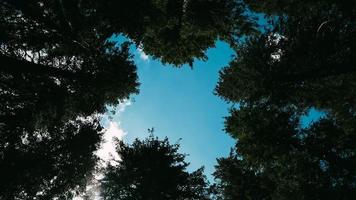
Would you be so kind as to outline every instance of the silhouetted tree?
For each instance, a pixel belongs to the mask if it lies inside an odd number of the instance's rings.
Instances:
[[[355,54],[356,40],[354,36],[356,32],[354,17],[355,18],[356,5],[350,1],[315,1],[307,3],[303,1],[293,1],[292,7],[283,7],[283,3],[279,4],[278,1],[270,1],[281,7],[279,12],[272,16],[275,22],[275,27],[260,36],[251,38],[245,45],[237,50],[239,55],[228,67],[221,71],[221,77],[217,87],[217,93],[228,101],[251,104],[274,104],[278,106],[293,105],[303,112],[313,106],[322,109],[342,109],[346,112],[351,109],[355,111],[353,96],[355,96],[354,85],[356,66]],[[261,6],[267,14],[272,4],[255,4]],[[309,14],[300,15],[301,11]]]
[[[68,5],[69,1],[65,2],[65,6],[59,1],[0,1],[0,8],[0,158],[0,199],[51,199],[55,198],[66,199],[71,199],[74,193],[83,191],[87,182],[91,177],[98,159],[94,154],[100,144],[101,128],[97,119],[89,121],[81,119],[91,115],[105,112],[106,105],[116,105],[121,100],[138,91],[136,69],[126,43],[119,46],[106,40],[111,35],[101,29],[102,25],[99,18],[96,22],[91,14],[84,14],[84,10],[78,11],[76,6]],[[86,7],[87,11],[92,8]]]
[[[22,107],[17,105],[29,103],[35,105],[33,113],[46,116],[47,120],[64,120],[72,119],[78,116],[86,116],[96,113],[104,113],[106,105],[116,105],[123,99],[128,98],[130,94],[138,92],[138,85],[135,65],[132,60],[127,42],[119,46],[107,40],[111,34],[107,33],[103,27],[103,22],[89,11],[95,8],[90,8],[90,0],[78,5],[79,2],[59,1],[1,1],[0,24],[2,32],[0,36],[0,52],[1,94],[3,98],[4,109],[12,109]]]
[[[102,197],[109,200],[118,199],[126,200],[130,199],[161,200],[173,200],[194,199],[198,200],[209,199],[208,186],[206,178],[203,174],[203,167],[191,173],[187,172],[186,168],[189,164],[184,161],[185,155],[178,153],[179,144],[171,145],[167,139],[161,140],[152,136],[142,141],[137,139],[130,145],[119,142],[117,148],[117,152],[120,156],[120,160],[116,160],[117,164],[108,166],[106,170],[105,175],[102,181]]]
[[[97,119],[93,119],[81,120],[79,119],[62,125],[52,126],[46,129],[39,129],[33,130],[33,128],[20,126],[16,128],[11,127],[11,122],[0,125],[0,198],[5,200],[20,199],[28,200],[33,199],[51,199],[55,198],[66,199],[71,199],[76,192],[80,192],[84,190],[87,181],[91,179],[98,158],[92,153],[97,150],[100,144],[102,131]]]
[[[220,198],[225,199],[342,199],[352,199],[356,192],[355,157],[356,148],[355,81],[356,70],[355,49],[356,45],[355,28],[356,4],[352,1],[279,1],[275,0],[263,1],[245,0],[249,7],[268,16],[271,23],[261,35],[248,38],[245,44],[237,48],[237,56],[229,65],[220,72],[220,79],[215,92],[226,100],[239,105],[239,109],[232,109],[230,116],[226,118],[226,131],[237,140],[236,148],[230,157],[220,159],[215,175],[218,181],[216,188]],[[312,107],[325,113],[325,117],[303,127],[300,120]]]
[[[8,49],[12,48],[9,44],[13,42],[19,44],[14,48],[33,49],[36,53],[47,48],[46,53],[60,51],[63,55],[78,56],[88,51],[94,53],[96,47],[91,44],[97,40],[100,45],[109,38],[113,33],[126,35],[131,39],[147,53],[167,63],[179,65],[186,63],[192,63],[194,58],[206,59],[205,52],[209,47],[213,47],[217,39],[222,39],[232,43],[238,37],[255,32],[254,21],[249,18],[245,11],[245,4],[239,0],[218,1],[202,0],[197,1],[185,0],[170,0],[154,1],[150,0],[140,1],[107,1],[103,2],[91,1],[71,1],[67,0],[57,1],[53,0],[43,1],[13,1],[7,0],[2,3],[2,15],[9,16],[2,19],[2,28],[7,31],[0,35],[1,39],[7,42]]]
[[[117,32],[123,33],[131,39],[147,53],[155,58],[159,58],[164,63],[179,65],[187,63],[192,64],[194,58],[203,59],[207,58],[205,52],[208,48],[213,47],[217,39],[224,40],[232,44],[237,37],[256,32],[254,21],[248,17],[245,11],[245,4],[239,0],[161,0],[157,1],[151,0],[126,0],[124,1],[106,1],[102,6],[109,21],[113,21],[113,29]]]
[[[267,200],[271,199],[270,194],[271,189],[274,188],[274,184],[268,177],[265,173],[254,171],[250,166],[246,165],[244,160],[239,158],[239,157],[236,153],[232,151],[229,157],[225,158],[219,158],[214,175],[216,183],[212,187],[214,188],[215,196],[214,196],[216,200],[235,200],[239,199],[262,200]]]
[[[34,67],[38,69],[38,75],[34,75],[36,69],[30,69],[28,73],[2,73],[0,83],[2,103],[0,117],[5,118],[4,114],[11,110],[11,115],[21,115],[26,118],[34,124],[48,125],[39,121],[31,121],[33,120],[52,121],[61,120],[65,121],[80,116],[87,116],[96,113],[104,113],[106,105],[114,105],[118,104],[120,100],[127,98],[130,93],[135,92],[137,83],[135,82],[136,76],[135,71],[132,71],[134,66],[132,62],[123,60],[127,55],[127,48],[126,51],[112,57],[107,61],[112,63],[102,64],[97,72],[75,72],[53,69],[60,74],[63,73],[67,75],[55,75],[51,76],[51,69],[42,65]],[[10,61],[3,63],[3,67],[7,67],[11,70],[17,67],[25,68],[33,64],[27,61],[19,61],[15,59],[7,59]],[[115,66],[121,62],[123,67]],[[105,68],[105,70],[100,70],[100,68]],[[123,75],[118,78],[117,75]],[[26,108],[27,105],[32,108]]]
[[[353,199],[356,193],[355,180],[355,167],[356,159],[353,153],[356,151],[355,134],[343,126],[343,122],[327,116],[305,128],[300,128],[294,114],[289,112],[282,112],[273,109],[255,108],[244,108],[239,111],[234,111],[233,115],[227,119],[227,131],[238,139],[236,147],[228,158],[220,158],[214,174],[217,181],[215,189],[221,199],[295,199]]]

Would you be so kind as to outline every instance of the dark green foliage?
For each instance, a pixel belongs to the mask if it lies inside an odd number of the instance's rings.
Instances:
[[[83,191],[86,183],[91,177],[98,158],[92,153],[99,148],[101,133],[101,128],[97,120],[91,120],[87,121],[79,120],[69,122],[60,126],[52,126],[51,128],[33,131],[32,127],[21,127],[9,119],[9,123],[1,124],[0,129],[0,199],[8,200],[17,199],[51,199],[55,197],[62,199],[71,199],[75,192]]]
[[[206,59],[205,51],[209,48],[214,47],[216,39],[221,39],[226,41],[232,43],[236,37],[255,32],[253,20],[249,19],[244,12],[245,10],[244,4],[238,0],[217,0],[213,1],[209,0],[160,0],[156,1],[152,0],[126,0],[124,1],[107,1],[103,6],[109,20],[113,20],[114,28],[117,32],[122,32],[135,42],[137,46],[141,46],[144,51],[155,58],[159,58],[164,63],[168,63],[178,65],[189,63],[191,66],[194,58],[202,59]],[[134,10],[138,12],[131,12]]]
[[[231,156],[220,160],[215,175],[218,181],[216,188],[222,199],[314,199],[353,199],[356,193],[356,162],[355,158],[356,148],[355,110],[356,96],[356,62],[355,58],[356,36],[355,22],[356,14],[356,5],[354,1],[279,1],[275,0],[263,1],[246,0],[250,8],[270,16],[273,27],[260,35],[247,39],[245,44],[237,49],[238,56],[225,68],[220,73],[220,79],[215,92],[227,101],[239,104],[239,109],[231,109],[231,116],[226,118],[226,131],[237,140],[236,148]],[[320,120],[308,125],[301,126],[301,117],[312,108],[325,112],[326,116]]]
[[[287,19],[281,19],[273,32],[268,32],[258,37],[250,39],[245,45],[238,50],[239,57],[231,62],[229,67],[224,69],[221,73],[221,77],[217,89],[217,93],[229,101],[256,104],[260,103],[282,105],[292,104],[303,110],[313,105],[322,109],[338,106],[342,101],[334,101],[336,91],[349,99],[354,93],[354,87],[356,55],[355,54],[356,40],[354,36],[356,32],[354,20],[344,15],[337,7],[329,12],[322,7],[318,7],[310,7],[307,16],[291,16]]]
[[[216,183],[213,187],[216,194],[215,198],[218,200],[234,200],[238,199],[261,200],[267,200],[272,198],[269,197],[271,188],[274,188],[274,183],[263,173],[256,172],[247,165],[246,165],[244,160],[239,159],[237,154],[232,151],[228,158],[222,158],[218,159],[218,165],[214,174]]]
[[[288,112],[280,112],[273,110],[246,108],[240,111],[235,111],[233,116],[227,120],[228,132],[239,139],[236,148],[230,157],[220,159],[215,174],[217,181],[216,189],[223,199],[233,199],[237,197],[244,199],[338,199],[352,199],[356,193],[355,183],[356,179],[355,169],[356,163],[355,153],[356,149],[355,136],[354,132],[349,133],[342,125],[343,122],[336,120],[330,115],[306,128],[301,128],[292,120],[288,122]],[[295,117],[289,116],[290,120]]]
[[[2,42],[0,50],[1,72],[13,76],[26,77],[28,84],[40,84],[36,79],[40,78],[53,85],[47,89],[49,93],[53,87],[60,91],[62,95],[58,95],[57,101],[63,101],[63,108],[56,108],[56,112],[68,111],[73,113],[64,113],[71,117],[79,115],[90,115],[96,112],[103,112],[106,104],[116,105],[121,100],[138,91],[136,68],[128,51],[128,44],[123,44],[119,49],[115,44],[106,41],[108,34],[101,33],[101,25],[91,20],[91,15],[83,15],[86,11],[85,7],[69,19],[63,17],[63,12],[72,12],[75,7],[65,8],[65,1],[62,9],[57,8],[55,3],[50,1],[43,3],[25,1],[22,6],[16,5],[1,3],[2,11],[0,20],[2,28],[6,30],[0,38]],[[4,80],[8,82],[14,80]]]
[[[4,107],[5,110],[12,109],[19,104],[27,102],[35,106],[29,115],[45,115],[47,120],[51,120],[50,116],[55,120],[67,120],[77,116],[87,116],[96,113],[101,113],[105,111],[105,105],[115,105],[119,103],[119,100],[127,98],[130,93],[136,92],[136,76],[133,63],[127,60],[128,52],[127,46],[121,52],[109,55],[102,59],[102,63],[93,69],[72,71],[55,68],[50,68],[43,65],[33,64],[27,61],[21,61],[11,58],[2,57],[2,66],[6,73],[2,73],[1,84],[3,104],[12,107]],[[122,66],[118,68],[118,64]]]
[[[226,119],[226,131],[238,140],[237,151],[247,160],[251,160],[254,164],[259,165],[272,159],[276,156],[282,155],[293,150],[298,143],[297,136],[298,119],[295,119],[290,112],[280,112],[275,109],[268,109],[260,107],[246,107],[232,111],[232,115]]]
[[[98,159],[93,153],[99,146],[101,135],[101,128],[97,119],[89,121],[80,120],[77,116],[84,116],[84,112],[93,113],[92,109],[98,109],[98,107],[79,107],[87,102],[83,102],[84,96],[77,99],[64,84],[57,84],[52,77],[40,76],[33,76],[26,74],[11,74],[1,73],[0,120],[0,199],[51,199],[55,197],[62,197],[68,200],[77,191],[83,190],[86,182],[90,178]]]
[[[57,197],[61,199],[71,199],[75,192],[82,192],[95,169],[98,159],[94,152],[98,149],[102,132],[96,114],[104,112],[106,105],[116,105],[131,94],[138,91],[136,68],[129,53],[128,44],[117,45],[106,40],[112,34],[104,29],[101,19],[92,13],[89,0],[79,6],[79,1],[0,1],[0,164],[0,199],[42,199],[47,200]]]
[[[34,48],[38,51],[44,49],[58,51],[60,49],[73,54],[81,54],[87,51],[93,51],[92,42],[97,40],[101,43],[113,34],[124,34],[134,41],[137,46],[141,46],[145,52],[161,60],[165,63],[180,65],[187,63],[192,64],[194,58],[206,59],[205,51],[209,48],[214,46],[216,39],[222,39],[233,44],[236,37],[256,32],[254,20],[249,19],[245,12],[245,4],[240,0],[220,0],[214,1],[206,0],[129,0],[117,1],[113,0],[103,1],[54,0],[41,1],[37,0],[27,1],[21,0],[17,1],[3,0],[1,14],[10,17],[0,19],[1,23],[0,28],[7,31],[0,34],[0,38],[8,43],[14,42],[23,48]],[[31,39],[30,45],[26,44]],[[26,43],[18,43],[23,40]]]
[[[111,200],[127,200],[131,199],[140,200],[181,200],[185,199],[198,200],[210,199],[207,188],[208,184],[201,168],[191,173],[187,172],[186,168],[189,164],[184,161],[185,155],[178,153],[179,144],[171,145],[166,137],[163,141],[151,136],[143,141],[136,139],[130,146],[119,141],[116,152],[120,155],[121,159],[117,161],[117,165],[109,165],[106,170],[104,179],[102,181],[102,195],[104,199]]]
[[[334,199],[351,200],[356,194],[356,90],[356,27],[356,2],[351,0],[308,1],[304,0],[269,0],[265,1],[249,0],[126,0],[122,1],[36,0],[2,0],[0,7],[0,199],[70,199],[74,193],[82,191],[94,168],[97,158],[93,153],[98,147],[102,130],[94,115],[105,112],[106,105],[114,106],[131,94],[138,92],[136,69],[129,51],[129,43],[117,44],[108,40],[114,34],[123,34],[144,51],[163,62],[179,66],[186,63],[192,65],[194,58],[206,59],[205,51],[214,45],[217,38],[226,41],[237,51],[237,56],[221,73],[216,92],[227,101],[239,104],[240,108],[231,110],[231,116],[226,118],[226,131],[237,140],[237,145],[229,157],[219,159],[215,175],[217,182],[213,188],[217,199],[262,199],[269,200],[296,199]],[[103,180],[103,195],[105,199],[141,199],[145,200],[188,199],[210,199],[202,168],[192,173],[185,172],[188,165],[184,160],[185,156],[177,152],[180,145],[170,145],[167,139],[162,141],[152,137],[143,141],[137,140],[130,146],[120,142],[117,149],[122,159],[118,161],[118,165],[109,165]],[[265,14],[271,23],[260,35],[256,35],[255,25],[246,8]],[[300,125],[302,116],[312,108],[325,112],[325,117],[304,127]],[[244,45],[237,45],[244,35]],[[88,116],[95,118],[84,120]]]

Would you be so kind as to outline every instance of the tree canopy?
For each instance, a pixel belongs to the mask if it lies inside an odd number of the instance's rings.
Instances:
[[[137,91],[139,86],[135,63],[129,49],[132,42],[154,57],[171,64],[180,65],[192,62],[194,58],[205,59],[205,50],[214,46],[215,40],[220,38],[228,40],[233,36],[240,36],[253,31],[253,21],[248,19],[243,12],[243,5],[235,1],[214,1],[202,0],[198,1],[170,0],[121,1],[37,0],[2,0],[0,4],[0,127],[1,134],[0,155],[1,174],[6,175],[1,185],[1,198],[10,199],[48,199],[65,196],[82,187],[90,172],[94,170],[94,163],[97,158],[93,153],[98,147],[100,140],[102,127],[97,122],[93,123],[80,119],[95,118],[105,112],[108,105],[114,106]],[[131,42],[120,43],[109,39],[115,34],[122,34],[130,38]],[[82,142],[77,142],[75,146],[67,146],[75,137],[79,137]],[[14,174],[15,169],[19,169],[18,175]]]
[[[17,121],[11,121],[0,127],[0,177],[0,199],[52,199],[55,197],[62,199],[71,199],[77,192],[85,190],[86,182],[92,178],[93,169],[95,168],[98,158],[92,153],[99,148],[101,137],[101,127],[96,119],[92,120],[78,120],[69,122],[61,126],[52,126],[45,130],[31,130],[31,127],[23,127],[11,128],[7,127],[19,122]]]
[[[356,32],[354,18],[356,9],[354,4],[349,5],[349,1],[341,1],[346,3],[344,4],[337,1],[307,3],[292,1],[296,5],[291,8],[287,6],[281,8],[284,12],[271,16],[275,23],[275,27],[256,37],[252,37],[244,45],[237,49],[238,57],[232,61],[228,67],[221,71],[221,78],[217,87],[217,93],[228,101],[255,104],[260,103],[282,105],[294,105],[299,108],[307,108],[313,106],[323,109],[337,105],[345,101],[334,101],[336,91],[341,93],[341,97],[354,95],[353,89],[355,68],[355,52],[356,40],[354,36]],[[303,10],[309,14],[305,15],[298,14]],[[265,13],[271,8],[267,6]]]
[[[227,101],[239,104],[238,108],[233,108],[226,120],[226,131],[237,140],[236,146],[229,158],[220,158],[215,175],[218,182],[216,187],[221,199],[352,199],[356,192],[355,157],[355,89],[356,62],[355,57],[356,48],[355,27],[356,6],[354,1],[268,1],[264,2],[249,0],[245,1],[252,10],[264,13],[271,22],[262,34],[248,38],[245,44],[237,48],[237,57],[220,72],[220,79],[216,88],[216,93]],[[324,113],[323,117],[307,124],[302,124],[302,119],[311,109]]]
[[[131,199],[144,200],[184,200],[182,199],[200,200],[209,199],[208,184],[206,178],[203,174],[203,167],[193,172],[187,172],[187,168],[189,164],[185,161],[185,155],[178,152],[179,148],[179,144],[170,144],[167,138],[160,140],[152,135],[144,140],[136,140],[130,145],[119,141],[117,147],[117,152],[120,156],[120,160],[116,160],[116,165],[110,164],[106,170],[104,177],[101,183],[103,198],[109,200],[127,200]]]
[[[83,191],[95,168],[98,158],[94,153],[99,147],[103,131],[99,121],[107,106],[115,106],[139,91],[138,77],[130,48],[132,44],[163,63],[178,66],[185,64],[192,65],[194,59],[206,59],[206,50],[214,46],[217,40],[226,41],[236,52],[236,56],[220,73],[216,94],[234,105],[225,121],[225,129],[237,142],[229,157],[219,159],[215,174],[216,182],[213,188],[217,199],[259,199],[271,200],[294,199],[336,199],[351,200],[356,194],[356,49],[356,2],[352,0],[284,0],[124,0],[120,1],[70,0],[1,0],[0,8],[0,199],[71,199],[75,193]],[[167,139],[160,140],[152,136],[144,140],[135,140],[132,145],[118,142],[117,151],[121,158],[116,165],[109,165],[102,181],[104,199],[175,199],[210,199],[211,195],[202,168],[190,173],[184,155],[178,152],[179,144],[171,145]],[[304,125],[302,119],[313,108],[324,116]],[[257,29],[256,14],[265,17],[267,24],[263,30]],[[117,33],[126,36],[130,41],[121,43],[111,38]]]
[[[236,38],[251,33],[257,32],[254,20],[249,18],[245,11],[245,4],[239,0],[217,0],[213,1],[209,0],[143,0],[127,0],[123,1],[106,1],[102,6],[109,21],[113,21],[113,29],[128,36],[131,39],[148,54],[159,59],[164,63],[168,63],[180,66],[187,63],[192,65],[194,58],[201,59],[207,59],[205,52],[208,48],[214,47],[216,40],[221,39],[233,44]],[[134,10],[138,12],[131,12]]]
[[[304,128],[300,128],[300,118],[293,112],[259,107],[257,108],[245,108],[233,111],[232,115],[226,120],[227,131],[239,140],[230,157],[220,159],[215,175],[218,180],[218,186],[227,199],[234,199],[230,196],[242,196],[246,198],[256,199],[324,199],[328,198],[337,199],[352,199],[356,191],[354,186],[355,180],[354,170],[356,161],[354,154],[356,149],[355,140],[355,135],[344,126],[344,122],[331,116],[327,116]],[[262,198],[252,191],[259,189],[259,195],[264,194]],[[241,187],[241,190],[232,190],[233,187]],[[232,167],[226,165],[231,162]]]

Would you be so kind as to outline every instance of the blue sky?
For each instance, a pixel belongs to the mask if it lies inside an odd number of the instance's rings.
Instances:
[[[216,48],[208,49],[207,54],[209,59],[206,61],[195,61],[192,70],[189,66],[185,66],[178,68],[173,66],[163,65],[158,61],[146,56],[140,50],[132,49],[135,56],[135,61],[138,68],[138,73],[140,84],[140,94],[132,96],[130,105],[126,106],[124,110],[112,116],[112,121],[117,123],[126,134],[123,138],[125,142],[131,143],[135,138],[139,138],[143,139],[149,135],[148,129],[154,127],[154,134],[160,138],[167,136],[172,143],[177,142],[181,137],[181,152],[188,154],[187,161],[191,163],[189,170],[194,170],[205,165],[205,172],[208,177],[211,178],[210,174],[213,173],[216,162],[216,158],[227,156],[231,148],[235,142],[223,131],[224,127],[224,117],[228,115],[228,111],[231,106],[213,94],[218,78],[218,73],[220,69],[228,64],[234,54],[227,44],[217,41]]]
[[[117,108],[117,113],[113,115],[109,113],[104,117],[103,124],[110,132],[106,137],[109,141],[111,136],[119,137],[129,144],[136,138],[142,139],[149,136],[148,129],[154,127],[154,135],[162,139],[167,136],[172,144],[180,140],[181,147],[180,149],[181,153],[189,154],[186,159],[190,164],[189,171],[195,170],[202,166],[205,166],[205,173],[212,183],[213,180],[211,175],[214,171],[214,167],[217,158],[227,156],[231,148],[235,145],[235,141],[224,132],[224,117],[228,116],[228,111],[231,106],[213,94],[214,89],[217,83],[220,69],[228,64],[234,54],[228,45],[222,42],[217,42],[216,47],[212,48],[207,51],[208,61],[202,61],[196,60],[192,68],[185,66],[178,68],[173,66],[163,65],[159,60],[154,60],[139,49],[132,48],[132,52],[135,56],[135,62],[138,68],[138,73],[140,84],[140,94],[132,96],[130,100]],[[312,108],[307,115],[301,118],[301,126],[305,127],[312,122],[317,120],[324,115],[324,114]],[[107,143],[106,151],[114,152],[114,147]],[[125,39],[121,37],[115,38],[120,42]],[[111,124],[107,120],[107,116],[111,116]]]

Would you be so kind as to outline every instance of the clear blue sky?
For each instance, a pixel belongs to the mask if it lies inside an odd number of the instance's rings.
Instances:
[[[189,170],[194,170],[205,165],[205,172],[208,177],[211,178],[210,174],[213,173],[216,162],[216,158],[226,156],[235,142],[223,131],[224,127],[224,117],[228,115],[229,105],[213,94],[218,78],[218,72],[222,67],[226,66],[231,59],[234,53],[227,44],[218,41],[216,48],[210,49],[206,52],[209,58],[206,62],[200,61],[195,61],[193,69],[187,66],[177,68],[172,66],[162,65],[160,62],[149,57],[149,60],[144,60],[140,55],[140,51],[133,49],[135,56],[135,61],[138,67],[139,82],[141,83],[139,95],[132,96],[132,104],[126,107],[125,111],[119,114],[114,116],[113,121],[119,122],[122,129],[128,133],[123,140],[130,143],[135,138],[144,138],[149,135],[148,128],[154,127],[155,131],[154,134],[160,138],[167,136],[173,144],[181,138],[181,152],[189,154],[186,160],[191,163]]]

